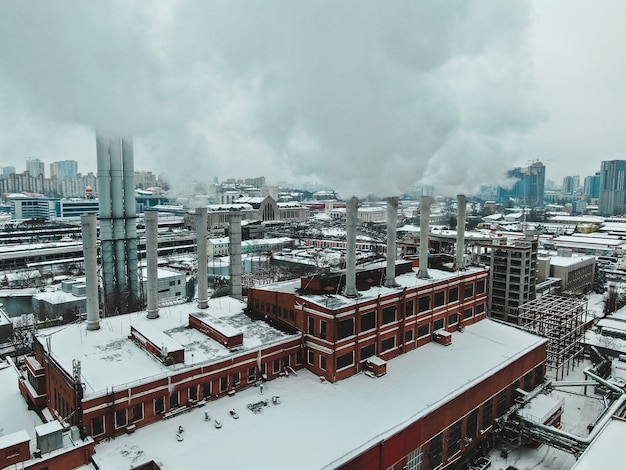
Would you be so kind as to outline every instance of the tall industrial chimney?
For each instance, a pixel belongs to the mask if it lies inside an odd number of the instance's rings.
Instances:
[[[230,272],[231,294],[233,298],[241,300],[242,298],[242,271],[241,248],[241,242],[242,238],[241,231],[241,214],[235,210],[229,213],[229,232]]]
[[[97,219],[95,214],[82,214],[81,221],[86,285],[86,303],[87,325],[87,330],[96,330],[100,328],[98,284],[97,266]]]
[[[384,285],[386,287],[393,287],[397,285],[395,281],[395,266],[397,253],[396,246],[397,216],[399,202],[398,201],[398,197],[389,197],[387,201],[387,256],[386,273]]]
[[[418,278],[427,279],[429,278],[428,269],[428,238],[430,211],[430,196],[426,195],[422,195],[420,201],[420,249]]]
[[[197,264],[198,286],[198,307],[204,309],[208,307],[208,280],[207,239],[207,207],[198,207],[196,210],[196,222],[197,244]]]
[[[346,234],[347,238],[346,245],[346,276],[345,295],[348,297],[357,297],[358,293],[356,287],[356,230],[358,219],[358,201],[357,197],[353,196],[346,202]]]
[[[466,196],[460,193],[457,197],[457,237],[456,250],[457,248],[456,257],[456,270],[463,270],[465,267],[465,261],[464,254],[465,248],[464,243],[466,216],[466,207],[467,203]]]
[[[151,319],[155,319],[159,317],[158,310],[159,297],[158,288],[158,211],[147,211],[145,214],[146,253],[147,277],[147,318]]]

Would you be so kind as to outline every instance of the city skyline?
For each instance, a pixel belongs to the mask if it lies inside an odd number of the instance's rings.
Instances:
[[[468,3],[465,8],[415,6],[404,10],[378,9],[375,3],[366,3],[357,11],[326,4],[298,9],[279,2],[259,13],[252,3],[226,9],[200,29],[201,18],[215,11],[192,2],[177,6],[163,6],[150,13],[108,2],[97,10],[67,2],[76,9],[76,21],[67,25],[62,7],[45,16],[47,5],[2,4],[0,99],[4,105],[0,120],[4,131],[0,139],[0,166],[35,156],[50,161],[77,159],[81,173],[96,172],[95,128],[109,128],[114,122],[133,131],[137,168],[169,173],[183,181],[206,174],[208,179],[269,174],[272,180],[316,180],[348,192],[398,193],[416,181],[435,182],[450,192],[506,177],[506,170],[539,159],[549,168],[546,177],[557,182],[570,175],[590,176],[599,170],[600,161],[624,158],[620,124],[624,108],[623,63],[616,49],[624,35],[618,23],[626,7],[615,1],[604,0],[603,5],[561,1],[519,2],[514,7]],[[23,42],[25,28],[17,28],[16,14],[36,32],[25,46]],[[113,9],[121,9],[124,27],[103,20]],[[219,25],[239,24],[248,33],[240,38]],[[420,18],[428,23],[417,34],[413,24],[397,23],[400,16],[419,24]],[[81,45],[74,38],[90,27],[93,31]],[[193,39],[211,39],[212,48],[197,47]],[[305,16],[316,28],[299,28]],[[106,81],[99,74],[109,78],[111,66],[120,77]]]

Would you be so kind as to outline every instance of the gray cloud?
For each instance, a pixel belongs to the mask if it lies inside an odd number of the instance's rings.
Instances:
[[[527,45],[529,10],[525,2],[501,4],[485,0],[436,2],[322,1],[158,2],[149,11],[143,2],[104,1],[96,4],[68,1],[0,2],[0,90],[11,90],[11,108],[63,126],[70,136],[78,126],[133,132],[149,168],[176,177],[251,176],[316,178],[337,188],[344,195],[374,192],[381,195],[398,194],[417,181],[429,182],[449,192],[474,189],[478,184],[497,181],[516,159],[516,140],[544,118],[533,100]],[[0,150],[10,147],[11,141],[1,139]]]

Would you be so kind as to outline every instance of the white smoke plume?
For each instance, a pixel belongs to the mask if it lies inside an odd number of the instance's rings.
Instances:
[[[516,140],[543,117],[534,102],[526,35],[531,13],[527,3],[468,0],[429,2],[372,0],[296,2],[290,0],[254,1],[190,1],[150,2],[107,0],[99,2],[37,0],[26,2],[0,2],[0,104],[11,101],[11,107],[45,122],[115,130],[136,136],[136,160],[146,159],[148,168],[174,177],[212,180],[213,176],[265,176],[270,180],[309,176],[331,185],[343,195],[373,193],[383,196],[399,194],[415,182],[424,182],[450,194],[473,191],[480,184],[497,182],[518,158]],[[0,151],[5,151],[11,140],[0,140]],[[3,114],[0,123],[11,121]]]

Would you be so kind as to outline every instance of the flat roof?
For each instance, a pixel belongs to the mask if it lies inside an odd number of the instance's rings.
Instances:
[[[475,385],[484,381],[522,355],[544,343],[545,339],[503,324],[486,319],[469,326],[462,332],[456,332],[451,345],[446,347],[432,342],[387,362],[387,375],[375,379],[361,373],[336,383],[324,382],[306,369],[266,382],[262,395],[259,387],[250,387],[233,395],[208,402],[204,407],[140,428],[135,433],[97,444],[93,459],[101,470],[124,468],[151,460],[159,461],[167,468],[195,468],[201,462],[209,462],[212,468],[230,468],[235,460],[241,466],[255,466],[274,469],[330,469],[345,463],[377,443],[393,435]],[[261,411],[256,414],[248,407],[268,400],[267,406],[258,405]],[[183,427],[183,441],[178,441],[176,435],[179,426]],[[233,419],[228,413],[234,408],[240,419]],[[223,425],[219,430],[213,426],[216,419]],[[279,405],[272,402],[272,396],[279,396]],[[205,410],[210,417],[210,422],[204,419]]]
[[[586,261],[595,259],[595,257],[589,255],[585,256],[578,256],[574,255],[572,256],[554,256],[550,257],[550,264],[555,266],[566,267],[572,266]]]
[[[626,421],[618,418],[613,418],[600,432],[598,435],[583,453],[574,465],[571,470],[595,470],[599,468],[616,469],[621,468],[626,460],[626,448],[624,445],[624,436],[626,436]]]
[[[188,327],[188,315],[199,310],[195,302],[159,308],[159,318],[149,320],[145,311],[103,318],[100,330],[87,330],[85,322],[40,330],[39,335],[41,344],[47,349],[45,335],[50,337],[52,356],[68,373],[72,374],[72,363],[74,359],[81,361],[82,380],[85,384],[85,397],[106,392],[110,388],[145,382],[149,378],[164,377],[202,363],[210,363],[236,354],[199,331]],[[272,327],[263,321],[254,321],[243,313],[245,303],[230,297],[209,298],[209,308],[204,311],[225,325],[229,325],[243,334],[243,345],[237,349],[239,353],[294,337]],[[185,349],[185,363],[166,366],[129,338],[131,325],[140,330],[147,328],[157,331]]]

